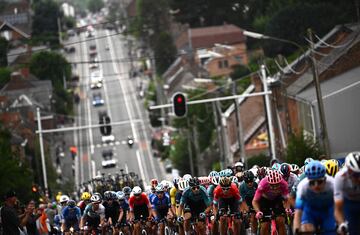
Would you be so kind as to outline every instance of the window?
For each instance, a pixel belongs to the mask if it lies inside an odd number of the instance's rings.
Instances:
[[[312,114],[311,105],[300,101],[297,102],[299,110],[298,116],[299,115],[300,126],[304,129],[304,132],[310,135],[314,136],[314,131]]]
[[[223,68],[223,66],[222,61],[218,61],[218,68],[221,68],[219,69]]]
[[[223,68],[228,68],[229,66],[229,64],[227,60],[221,60],[223,61],[218,61],[218,68],[222,69]]]
[[[224,60],[223,63],[224,63],[224,67],[227,68],[229,67],[228,60]]]

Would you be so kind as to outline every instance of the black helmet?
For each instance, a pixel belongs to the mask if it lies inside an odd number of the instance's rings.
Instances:
[[[69,200],[67,203],[68,206],[72,208],[76,206],[76,202],[73,200]]]
[[[132,190],[130,187],[126,186],[123,188],[123,192],[126,194],[130,194]]]
[[[254,181],[255,176],[254,176],[253,172],[249,171],[245,171],[243,177],[244,181],[246,182],[250,182]]]
[[[200,184],[200,183],[197,177],[192,177],[194,178],[190,178],[189,181],[189,186],[192,187],[199,186]]]

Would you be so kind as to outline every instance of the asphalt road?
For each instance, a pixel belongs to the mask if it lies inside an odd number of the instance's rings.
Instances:
[[[114,143],[103,144],[101,139],[100,127],[76,131],[74,133],[74,143],[78,148],[78,157],[75,165],[76,169],[76,178],[75,182],[85,182],[96,175],[103,173],[109,173],[114,174],[121,169],[135,172],[146,182],[153,178],[164,179],[165,175],[163,164],[157,159],[153,158],[149,140],[150,133],[148,117],[142,101],[137,96],[135,79],[129,79],[130,63],[126,43],[126,38],[121,35],[109,36],[114,33],[106,30],[97,30],[94,40],[87,40],[84,33],[79,36],[72,37],[69,42],[84,41],[75,45],[76,51],[71,60],[76,61],[90,61],[89,50],[90,45],[96,45],[97,51],[97,56],[99,61],[107,61],[99,64],[99,71],[103,74],[104,80],[102,89],[90,90],[90,73],[97,69],[90,69],[88,63],[84,63],[76,65],[76,70],[80,77],[80,93],[81,101],[76,110],[77,116],[75,120],[76,125],[80,126],[94,124],[98,124],[99,120],[98,116],[100,111],[106,111],[110,117],[112,122],[121,122],[124,124],[118,125],[112,125],[112,133],[115,137]],[[114,157],[118,162],[115,168],[103,169],[101,165],[102,159],[102,151],[112,149],[114,153]],[[92,97],[94,93],[100,93],[105,102],[103,106],[94,107],[92,104]],[[133,147],[129,148],[126,142],[126,138],[130,135],[134,137],[135,143]],[[109,50],[105,49],[109,46]]]

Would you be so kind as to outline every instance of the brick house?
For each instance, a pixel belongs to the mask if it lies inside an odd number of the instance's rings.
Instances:
[[[358,134],[360,130],[359,119],[360,121],[360,84],[359,80],[360,68],[360,39],[358,35],[360,32],[360,24],[338,25],[315,44],[315,52],[314,56],[316,61],[319,76],[326,121],[330,148],[330,153],[332,157],[342,156],[351,151],[360,150],[360,145],[358,139]],[[274,122],[277,152],[281,154],[287,143],[288,138],[291,133],[303,130],[305,134],[317,140],[322,141],[318,105],[311,67],[308,59],[310,52],[308,51],[284,69],[282,74],[278,76],[279,82],[273,89],[273,97],[272,99],[274,114],[273,120],[279,120]]]
[[[29,39],[30,37],[30,35],[24,32],[20,29],[16,27],[5,21],[1,21],[0,19],[0,36],[5,38],[6,39],[11,42],[15,42],[20,41],[24,39]]]

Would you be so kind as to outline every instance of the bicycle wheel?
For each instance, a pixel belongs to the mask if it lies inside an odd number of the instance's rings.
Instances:
[[[164,230],[164,234],[167,235],[171,235],[171,231],[169,227],[167,226],[165,226]]]
[[[141,232],[142,235],[147,235],[147,233],[146,229],[142,229]]]

